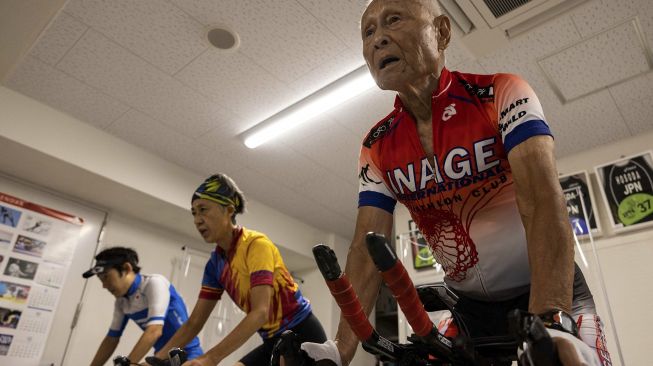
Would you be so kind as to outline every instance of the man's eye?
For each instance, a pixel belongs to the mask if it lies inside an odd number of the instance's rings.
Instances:
[[[388,16],[387,23],[389,24],[393,24],[399,21],[400,21],[400,17],[397,15],[393,15],[389,17]]]

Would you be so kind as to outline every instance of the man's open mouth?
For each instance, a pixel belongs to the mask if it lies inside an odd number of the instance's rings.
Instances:
[[[394,56],[389,56],[382,59],[379,66],[379,69],[383,69],[388,65],[399,61],[399,58]]]

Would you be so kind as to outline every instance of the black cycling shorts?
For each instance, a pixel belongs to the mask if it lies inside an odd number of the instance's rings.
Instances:
[[[299,340],[301,343],[306,342],[323,343],[327,340],[325,332],[318,319],[311,313],[310,313],[308,317],[296,326],[291,329],[291,330],[298,335]],[[270,362],[274,345],[276,344],[280,337],[278,336],[277,336],[264,340],[262,345],[259,346],[243,357],[239,362],[240,362],[247,366],[253,366],[268,365]]]

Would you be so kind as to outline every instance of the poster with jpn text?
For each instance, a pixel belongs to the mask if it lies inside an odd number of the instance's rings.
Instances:
[[[573,231],[576,236],[581,237],[591,234],[596,235],[600,234],[600,223],[597,216],[597,211],[593,192],[588,173],[585,171],[581,171],[573,173],[562,175],[558,178],[565,198],[569,218]]]
[[[613,162],[595,167],[597,178],[601,186],[602,195],[608,209],[611,224],[614,231],[621,231],[645,227],[653,225],[653,154],[650,150],[639,154],[625,157]]]

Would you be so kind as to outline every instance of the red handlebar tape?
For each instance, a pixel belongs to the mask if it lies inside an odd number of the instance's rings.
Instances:
[[[342,314],[347,321],[353,331],[362,342],[369,340],[373,332],[373,328],[366,317],[358,298],[352,287],[350,282],[344,273],[338,279],[331,281],[326,281],[331,293],[341,310]]]
[[[413,330],[419,336],[425,337],[432,331],[434,326],[423,306],[417,294],[417,292],[404,267],[400,261],[396,261],[394,265],[389,269],[381,274],[385,282],[392,292]]]

